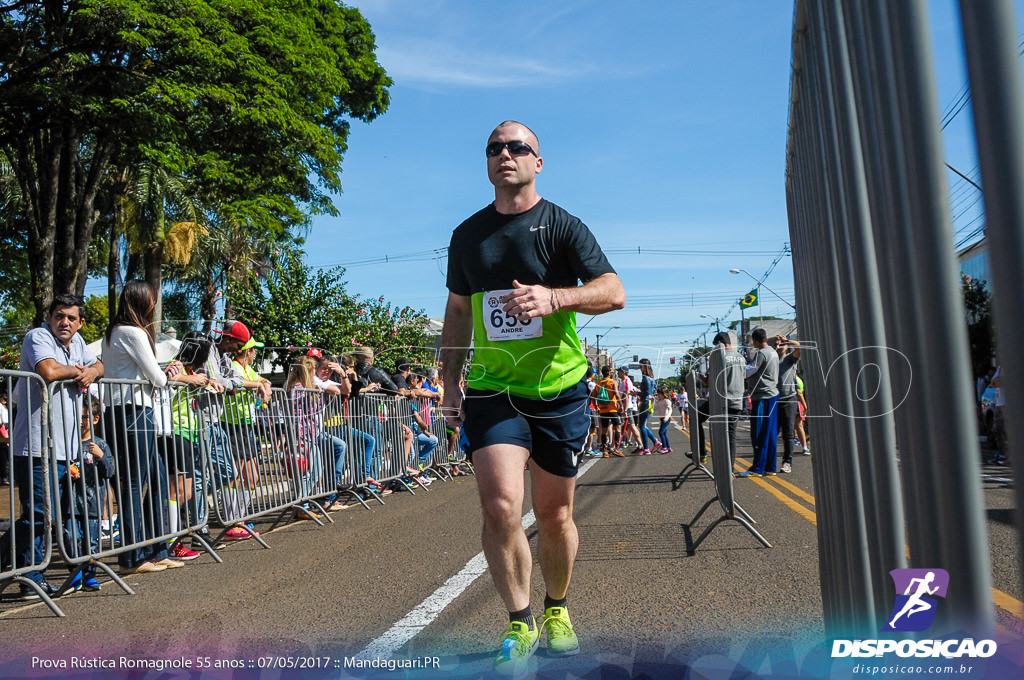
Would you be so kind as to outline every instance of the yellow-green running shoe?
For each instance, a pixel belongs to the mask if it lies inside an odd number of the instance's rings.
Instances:
[[[494,664],[495,673],[502,676],[514,678],[520,678],[527,673],[530,658],[538,647],[540,635],[540,630],[535,625],[532,631],[526,623],[514,621],[509,623],[509,629],[502,643]]]
[[[547,629],[547,647],[549,655],[559,657],[576,655],[579,651],[579,643],[567,611],[566,607],[550,607],[545,610],[542,626]]]

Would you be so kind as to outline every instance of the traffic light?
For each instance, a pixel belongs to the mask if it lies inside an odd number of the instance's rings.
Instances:
[[[670,357],[670,364],[675,364],[675,357]]]
[[[639,358],[639,356],[635,354],[633,356],[633,362],[638,362]]]

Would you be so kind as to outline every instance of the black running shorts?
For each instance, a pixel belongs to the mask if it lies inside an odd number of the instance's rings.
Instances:
[[[470,445],[468,453],[496,444],[511,444],[524,447],[530,451],[530,458],[545,471],[561,477],[574,477],[577,473],[579,456],[584,450],[589,434],[588,390],[585,382],[581,382],[549,399],[531,399],[481,390],[468,390],[464,402],[465,421],[463,430]]]

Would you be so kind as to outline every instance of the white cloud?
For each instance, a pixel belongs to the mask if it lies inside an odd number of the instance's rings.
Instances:
[[[401,46],[379,46],[377,58],[397,84],[412,87],[419,85],[445,85],[476,88],[497,88],[528,85],[547,85],[576,80],[593,75],[598,70],[592,65],[558,64],[519,54],[496,54],[492,51],[477,53],[457,48],[443,41],[415,39],[403,41]]]
[[[398,85],[434,91],[446,87],[478,89],[562,85],[588,80],[603,80],[637,76],[637,65],[627,66],[621,51],[608,49],[611,40],[608,16],[593,7],[591,0],[580,0],[555,6],[547,2],[534,0],[519,4],[512,10],[472,0],[356,0],[377,35],[377,58]],[[650,64],[642,64],[640,70],[649,71]]]

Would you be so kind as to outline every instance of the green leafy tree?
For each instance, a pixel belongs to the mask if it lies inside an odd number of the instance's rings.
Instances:
[[[198,314],[198,307],[186,291],[176,290],[165,293],[163,297],[163,332],[170,333],[172,328],[179,338],[189,331],[196,327],[196,321],[200,318]]]
[[[0,369],[9,370],[18,370],[20,362],[20,350],[21,344],[20,339],[16,339],[8,336],[0,337]]]
[[[993,319],[991,311],[991,295],[987,288],[985,281],[961,274],[961,288],[966,317],[972,364],[976,375],[984,375],[991,365],[991,361],[996,352]]]
[[[27,250],[27,236],[24,230],[23,206],[21,192],[12,169],[4,158],[0,155],[0,317],[5,327],[31,324],[32,319]]]
[[[209,226],[195,231],[196,242],[191,249],[191,258],[183,265],[180,260],[170,263],[168,274],[178,292],[186,297],[195,314],[188,318],[203,322],[197,326],[208,332],[224,300],[224,291],[232,286],[248,287],[250,279],[267,275],[275,262],[288,259],[280,253],[291,253],[301,259],[302,239],[288,232],[232,220],[215,211],[208,211],[203,221]],[[172,315],[168,318],[185,318]]]
[[[349,295],[342,280],[344,269],[314,270],[303,264],[297,253],[288,251],[265,277],[253,273],[245,283],[231,283],[228,290],[233,317],[246,323],[257,338],[273,350],[269,357],[276,368],[285,368],[296,355],[304,354],[310,346],[341,354],[369,345],[379,352],[393,355],[401,349],[413,360],[432,359],[432,351],[423,348],[427,345],[426,327],[429,321],[423,313],[408,307],[396,308],[382,298],[362,299]]]
[[[340,190],[341,164],[352,119],[370,121],[387,109],[390,80],[376,61],[373,33],[359,12],[332,0],[83,0],[74,2],[0,0],[0,153],[9,161],[23,197],[32,302],[40,318],[54,292],[84,292],[89,250],[98,221],[97,201],[105,182],[117,175],[111,168],[130,168],[147,161],[172,176],[187,178],[197,204],[224,206],[232,219],[284,229],[303,222],[309,213],[334,213],[330,195]],[[112,252],[119,240],[108,239]]]
[[[92,295],[86,300],[83,315],[83,326],[79,332],[86,343],[91,343],[103,337],[110,321],[107,296]]]
[[[0,368],[9,369],[18,369],[21,343],[25,334],[31,327],[31,309],[25,308],[20,312],[10,313],[5,323],[5,332],[0,332]],[[91,343],[101,338],[109,324],[106,296],[92,295],[85,302],[83,317],[84,321],[80,334],[86,343]]]
[[[682,359],[679,369],[679,377],[681,384],[685,384],[685,377],[693,369],[699,369],[703,367],[702,359],[712,351],[712,347],[701,346],[690,349]]]
[[[115,198],[121,205],[119,231],[125,237],[131,262],[141,263],[144,278],[158,293],[153,317],[159,329],[162,318],[163,263],[169,260],[177,264],[187,263],[191,258],[197,234],[207,232],[197,221],[197,210],[189,194],[187,182],[180,177],[172,174],[165,167],[149,162],[143,162],[128,171],[129,182],[124,185],[127,190]],[[135,278],[137,271],[130,265],[125,278]]]

